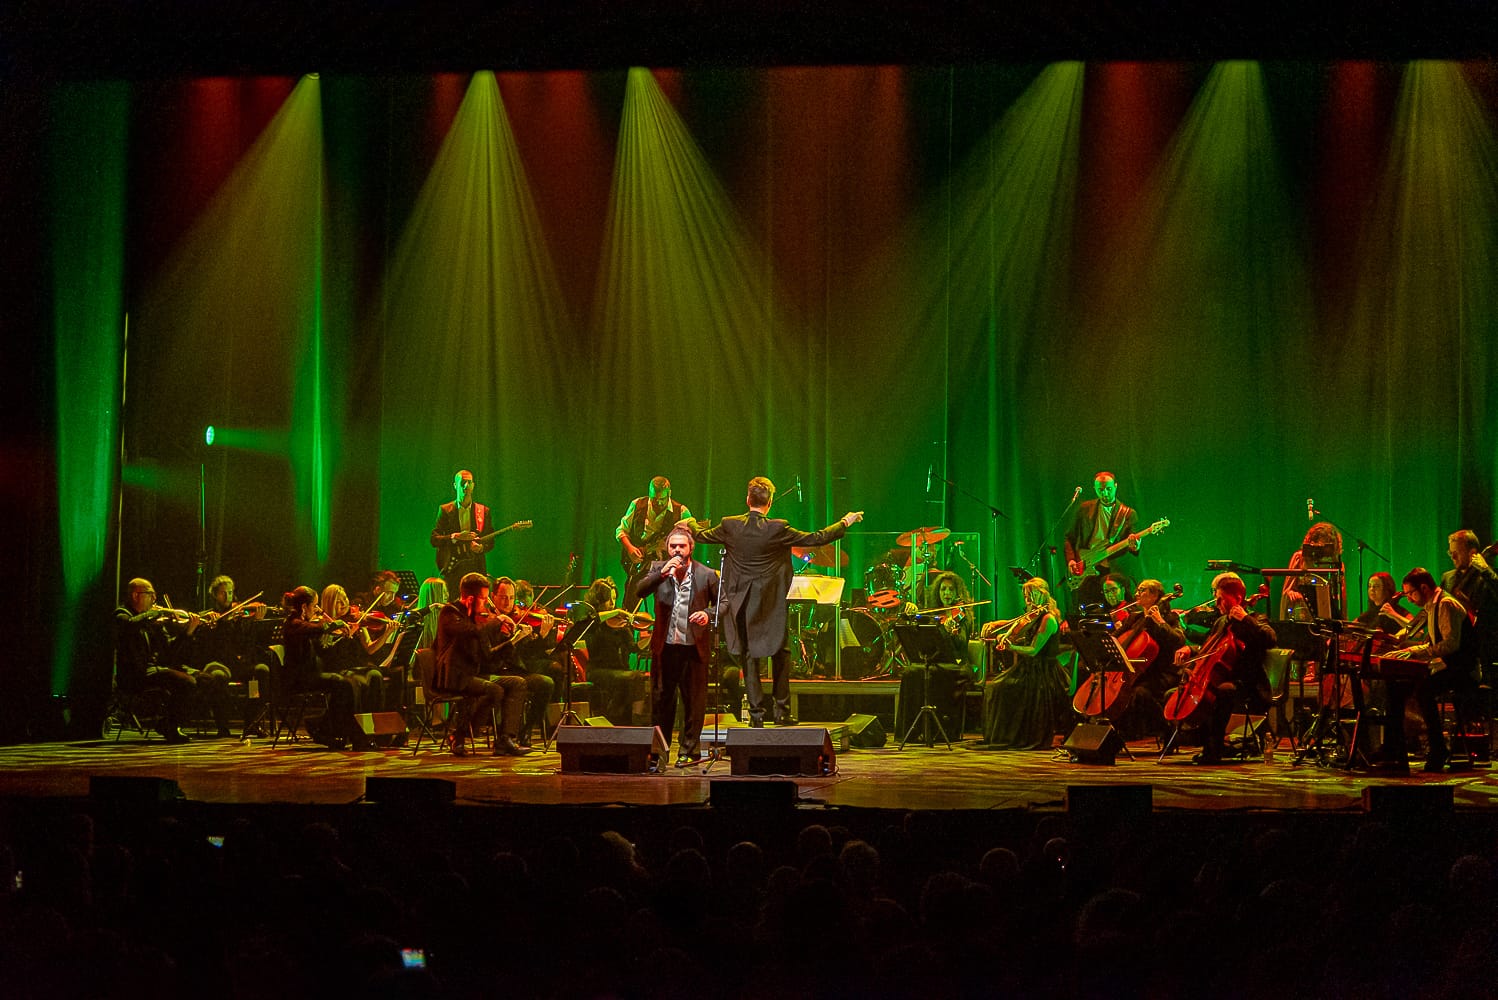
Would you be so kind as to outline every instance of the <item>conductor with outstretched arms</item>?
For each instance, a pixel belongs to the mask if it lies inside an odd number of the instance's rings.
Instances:
[[[775,725],[790,725],[789,662],[787,647],[787,597],[793,574],[791,547],[817,547],[843,537],[848,527],[862,519],[862,512],[850,512],[821,531],[808,532],[792,528],[786,520],[768,517],[775,493],[774,483],[761,476],[749,480],[745,514],[724,518],[718,525],[697,530],[698,542],[723,545],[720,621],[727,650],[743,663],[751,727],[763,727],[765,710],[760,669],[767,658],[771,660]]]

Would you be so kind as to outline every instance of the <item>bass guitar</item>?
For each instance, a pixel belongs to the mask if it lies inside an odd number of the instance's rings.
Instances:
[[[669,501],[656,515],[650,516],[647,509],[647,518],[643,530],[643,536],[638,546],[642,556],[637,560],[631,558],[629,551],[621,540],[621,565],[625,571],[627,580],[633,580],[640,576],[652,561],[665,558],[665,540],[676,521],[673,517],[675,509]]]
[[[1089,578],[1098,574],[1097,566],[1136,543],[1140,538],[1158,533],[1170,524],[1169,518],[1161,518],[1143,530],[1130,534],[1111,545],[1082,550],[1078,555],[1078,561],[1083,563],[1082,573],[1072,573],[1066,581],[1069,589],[1074,592]]]
[[[512,531],[524,530],[533,526],[532,520],[524,520],[472,539],[443,544],[437,549],[436,564],[439,569],[439,575],[446,576],[451,573],[461,559],[471,552],[470,542],[481,543]]]

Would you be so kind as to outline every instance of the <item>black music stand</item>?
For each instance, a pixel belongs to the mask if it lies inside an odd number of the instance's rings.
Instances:
[[[1291,765],[1299,765],[1309,753],[1314,751],[1318,765],[1354,768],[1359,753],[1349,736],[1345,737],[1341,726],[1342,696],[1348,673],[1341,664],[1338,638],[1347,623],[1335,620],[1317,619],[1310,622],[1283,620],[1273,622],[1279,648],[1293,649],[1293,655],[1302,659],[1315,659],[1319,665],[1318,679],[1329,672],[1335,677],[1329,705],[1320,703],[1316,718],[1300,741]],[[1354,734],[1363,709],[1360,684],[1354,682],[1352,687],[1354,708]]]
[[[924,666],[922,705],[917,716],[913,719],[897,749],[903,749],[918,725],[922,725],[923,739],[928,747],[935,746],[929,727],[933,721],[950,751],[953,746],[930,699],[931,670],[938,665],[956,667],[958,663],[951,643],[942,627],[934,622],[896,622],[893,630],[907,658]]]
[[[1127,675],[1136,675],[1137,671],[1114,634],[1114,622],[1110,619],[1103,622],[1088,621],[1072,634],[1072,642],[1082,661],[1092,673],[1087,682],[1099,693],[1105,684],[1107,673],[1119,673]],[[1135,759],[1127,743],[1119,736],[1119,742],[1131,761]],[[1101,716],[1101,711],[1095,715],[1087,715],[1088,720]],[[1075,761],[1077,755],[1067,752]],[[1111,720],[1108,727],[1112,731]]]
[[[591,605],[584,601],[579,601],[571,606],[568,613],[570,624],[564,637],[557,645],[556,650],[562,654],[563,662],[562,678],[563,682],[562,698],[564,709],[551,736],[551,742],[555,742],[560,729],[563,725],[583,725],[582,721],[572,708],[571,691],[575,669],[572,657],[574,644],[585,637],[597,626],[598,618]]]

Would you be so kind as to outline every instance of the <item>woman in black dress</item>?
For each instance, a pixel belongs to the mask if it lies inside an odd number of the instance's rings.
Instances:
[[[1021,586],[1027,610],[1020,618],[986,624],[983,631],[985,639],[1002,634],[995,646],[996,658],[1007,662],[984,687],[983,714],[984,743],[993,749],[1050,749],[1067,708],[1065,683],[1058,655],[1061,615],[1044,579],[1033,577]]]

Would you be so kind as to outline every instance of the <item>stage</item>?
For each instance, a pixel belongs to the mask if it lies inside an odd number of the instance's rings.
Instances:
[[[668,766],[660,774],[564,774],[556,748],[519,758],[491,757],[485,751],[461,760],[426,744],[414,755],[410,747],[364,752],[332,752],[302,741],[273,748],[268,740],[199,739],[180,747],[128,734],[122,740],[27,744],[0,748],[0,797],[87,797],[91,776],[154,777],[174,780],[188,801],[208,803],[340,805],[360,801],[368,778],[438,778],[454,782],[459,804],[593,807],[706,805],[713,781],[764,782],[774,777],[731,777],[728,763],[683,770]],[[1365,786],[1450,786],[1457,811],[1498,813],[1498,781],[1486,767],[1455,775],[1423,775],[1414,761],[1411,777],[1397,778],[1296,763],[1286,740],[1273,760],[1205,769],[1190,765],[1190,750],[1159,760],[1154,741],[1137,742],[1112,766],[1071,763],[1061,751],[988,751],[967,743],[897,749],[893,740],[883,748],[840,751],[832,776],[794,778],[800,806],[876,810],[955,811],[1018,810],[1039,813],[1064,810],[1068,786],[1149,785],[1158,812],[1320,813],[1361,812]]]

